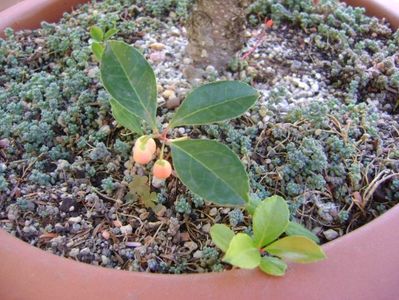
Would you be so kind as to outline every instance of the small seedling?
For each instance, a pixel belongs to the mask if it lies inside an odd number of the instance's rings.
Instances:
[[[117,33],[118,33],[118,29],[114,28],[109,29],[109,30],[104,33],[102,29],[100,27],[96,26],[92,26],[90,30],[90,36],[93,41],[92,40],[91,47],[92,51],[98,61],[101,61],[101,58],[105,48],[105,42],[108,40]]]
[[[314,234],[298,224],[289,221],[289,210],[285,200],[277,195],[264,200],[255,208],[253,216],[253,236],[243,233],[235,233],[224,224],[216,224],[212,226],[210,232],[212,239],[216,246],[226,253],[222,260],[234,266],[246,269],[252,269],[258,267],[264,272],[270,275],[279,276],[284,276],[287,266],[284,260],[300,263],[309,263],[318,261],[324,259],[326,256],[321,247],[317,245],[318,239]],[[283,234],[287,235],[279,240],[279,237]]]
[[[135,176],[132,181],[128,186],[129,190],[129,196],[132,197],[132,201],[139,200],[145,207],[150,208],[154,208],[157,201],[157,195],[155,192],[151,192],[150,187],[148,183],[148,177],[146,176]]]
[[[257,91],[245,83],[237,81],[220,81],[207,84],[197,88],[190,93],[169,122],[163,126],[157,123],[157,87],[154,71],[140,52],[133,47],[121,41],[107,41],[103,50],[98,57],[101,57],[101,79],[105,88],[112,97],[110,102],[113,115],[118,123],[141,136],[136,142],[133,151],[133,160],[140,164],[147,164],[155,158],[154,153],[160,154],[153,168],[154,179],[165,180],[172,174],[172,168],[169,157],[164,157],[165,147],[169,147],[176,175],[192,192],[209,201],[224,205],[242,205],[249,201],[249,183],[248,176],[242,163],[235,153],[226,146],[216,141],[203,139],[194,140],[187,136],[180,138],[169,137],[175,127],[209,124],[223,121],[238,117],[250,108],[256,101],[258,97]],[[91,37],[99,43],[105,41],[110,35],[104,34],[96,27],[92,27]],[[157,142],[161,146],[160,151],[156,152]],[[159,128],[164,128],[160,133]]]

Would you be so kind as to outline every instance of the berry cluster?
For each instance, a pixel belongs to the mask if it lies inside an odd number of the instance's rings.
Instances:
[[[144,135],[139,138],[136,142],[133,148],[133,160],[138,163],[143,165],[148,163],[153,160],[157,148],[154,139],[149,136]],[[166,160],[162,158],[163,154],[161,149],[161,154],[159,159],[155,163],[153,167],[153,176],[158,179],[165,179],[169,177],[172,172],[172,168],[170,163]]]

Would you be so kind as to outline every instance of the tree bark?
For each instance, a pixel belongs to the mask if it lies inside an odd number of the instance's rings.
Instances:
[[[242,48],[244,42],[245,16],[245,11],[244,9],[247,4],[247,0],[197,0],[187,24],[188,37],[189,43],[187,50],[196,67],[203,67],[208,65],[212,65],[218,70],[225,68],[238,50]]]

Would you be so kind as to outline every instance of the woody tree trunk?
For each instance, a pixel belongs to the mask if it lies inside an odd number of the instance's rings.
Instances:
[[[244,9],[247,4],[247,0],[197,0],[187,24],[189,44],[186,50],[196,66],[203,67],[209,65],[213,65],[216,69],[220,70],[226,67],[237,51],[242,48],[244,41],[245,11]]]

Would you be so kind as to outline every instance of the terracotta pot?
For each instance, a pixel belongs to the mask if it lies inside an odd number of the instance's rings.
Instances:
[[[399,253],[398,249],[399,231],[399,204],[379,218],[343,237],[323,245],[329,259],[319,263],[308,265],[292,264],[284,278],[274,278],[257,271],[237,270],[219,273],[182,275],[164,275],[128,272],[95,267],[56,256],[31,246],[0,230],[0,298],[5,300],[18,299],[29,300],[62,299],[116,299],[121,300],[138,299],[287,299],[396,299],[399,294]],[[54,21],[73,4],[86,1],[29,0],[18,4],[0,13],[0,29],[14,25],[16,29],[37,27],[41,20]],[[366,6],[370,14],[385,15],[396,28],[399,24],[398,8],[394,11],[399,2],[384,1],[392,6],[382,6],[381,1],[347,1],[360,2]]]
[[[0,11],[1,11],[16,4],[17,3],[22,1],[24,0],[2,0],[0,3]]]
[[[350,5],[357,7],[364,7],[369,15],[372,15],[380,18],[384,18],[391,24],[393,28],[399,28],[399,1],[397,0],[346,0],[344,1]]]
[[[39,27],[42,21],[55,22],[59,20],[64,12],[69,11],[78,4],[87,2],[90,0],[25,0],[14,5],[5,10],[0,12],[0,37],[4,37],[4,29],[11,26],[14,30],[29,29],[34,29]]]

